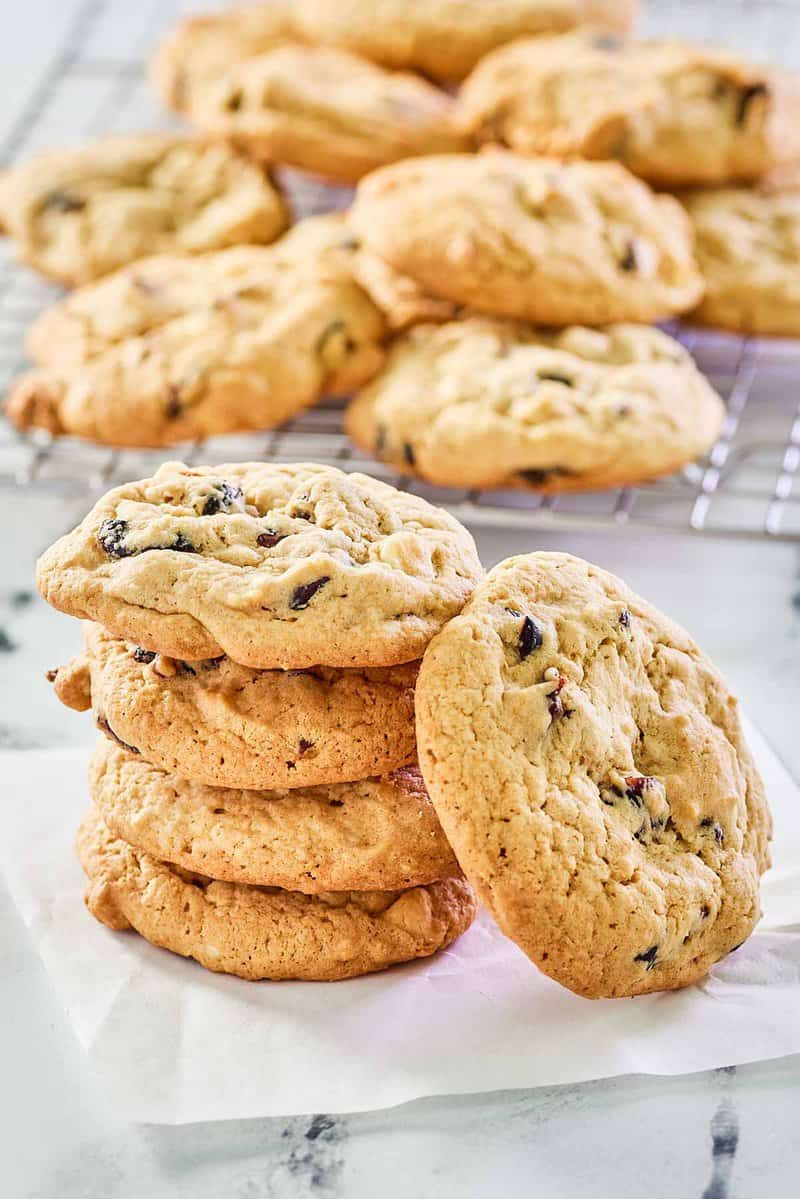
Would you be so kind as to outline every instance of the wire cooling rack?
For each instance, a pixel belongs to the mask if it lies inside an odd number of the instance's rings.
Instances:
[[[434,488],[398,477],[391,468],[363,456],[342,433],[341,405],[326,401],[281,429],[264,434],[229,437],[158,451],[114,451],[74,439],[50,439],[44,434],[21,435],[0,420],[0,487],[34,487],[62,494],[97,493],[118,482],[150,473],[166,456],[195,462],[251,459],[310,460],[366,471],[444,504],[469,524],[513,527],[618,526],[800,541],[800,375],[800,342],[742,338],[676,326],[670,330],[683,341],[727,402],[727,418],[720,438],[707,459],[666,480],[638,488],[622,488],[595,494],[540,497],[531,493],[481,492]],[[2,165],[44,148],[74,143],[87,136],[162,126],[167,122],[146,82],[144,64],[165,29],[185,13],[210,6],[166,0],[78,0],[63,43],[0,147]],[[741,46],[751,55],[800,66],[800,36],[796,0],[651,0],[645,21],[646,33],[683,35]],[[0,251],[0,391],[25,365],[23,342],[29,321],[59,293],[16,265],[6,244]],[[342,205],[343,195],[286,171],[282,180],[298,215]]]

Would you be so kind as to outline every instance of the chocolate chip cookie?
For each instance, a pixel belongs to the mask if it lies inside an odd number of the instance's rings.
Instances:
[[[431,644],[423,660],[416,694],[421,769],[445,832],[464,871],[504,932],[548,975],[587,998],[627,996],[692,984],[749,936],[759,917],[759,877],[769,864],[770,816],[762,785],[742,735],[737,705],[717,671],[686,633],[607,572],[566,554],[539,553],[508,559],[491,571],[465,608]]]

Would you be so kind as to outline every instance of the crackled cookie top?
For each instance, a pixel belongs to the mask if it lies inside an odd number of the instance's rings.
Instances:
[[[482,61],[465,85],[458,102],[464,129],[480,141],[505,143],[520,153],[617,159],[635,173],[664,186],[724,182],[757,178],[773,165],[796,158],[800,149],[800,131],[795,117],[800,94],[800,80],[779,71],[749,64],[736,55],[679,41],[635,42],[601,33],[580,31],[559,36],[524,39],[499,49]]]
[[[367,250],[386,260],[395,270],[412,278],[430,294],[495,315],[503,315],[547,325],[639,320],[648,322],[683,310],[699,300],[703,287],[692,255],[689,223],[679,203],[671,197],[657,196],[619,164],[527,159],[508,152],[496,151],[474,156],[436,156],[397,163],[373,173],[360,183],[349,222]]]
[[[705,323],[748,333],[800,337],[800,172],[777,174],[758,188],[731,188],[690,192],[682,197],[694,226],[696,255],[707,288],[703,300],[693,315]]]
[[[287,214],[282,200],[261,169],[221,145],[208,145],[175,135],[145,134],[99,139],[75,148],[42,153],[4,173],[0,182],[0,222],[15,240],[20,259],[49,277],[71,286],[88,282],[146,255],[167,252],[195,254],[236,244],[271,242],[287,225]]]
[[[603,330],[572,327],[553,334],[508,322],[474,318],[443,325],[418,325],[395,342],[384,370],[350,403],[346,425],[353,439],[378,458],[392,462],[398,469],[440,485],[476,487],[531,487],[551,491],[574,490],[642,480],[673,471],[708,450],[719,432],[724,406],[684,349],[665,334],[645,326],[612,325]]]
[[[506,560],[490,572],[462,613],[433,641],[423,661],[416,694],[420,764],[440,820],[463,869],[502,928],[547,975],[588,997],[631,995],[691,984],[750,934],[759,916],[759,876],[769,864],[770,817],[763,788],[742,735],[736,702],[717,672],[687,634],[607,572],[566,554],[538,553]]]
[[[233,464],[202,468],[167,462],[153,477],[115,488],[102,498],[79,526],[48,549],[39,561],[38,578],[43,597],[62,611],[98,621],[117,636],[174,658],[192,661],[227,654],[241,664],[266,669],[277,668],[386,666],[418,659],[432,636],[460,609],[482,573],[472,537],[453,517],[423,500],[368,477],[318,465]]]
[[[416,769],[402,770],[381,778],[288,790],[236,789],[206,786],[170,774],[102,740],[90,762],[90,794],[111,831],[135,847],[163,860],[223,881],[280,887],[311,894],[325,891],[396,890],[461,874]]]
[[[354,242],[340,215],[304,220],[271,247],[242,246],[199,257],[159,256],[143,259],[101,281],[77,290],[36,319],[28,337],[29,353],[42,368],[22,375],[12,386],[5,409],[19,428],[44,427],[55,435],[74,434],[116,446],[161,446],[231,432],[274,427],[317,400],[322,392],[348,391],[368,379],[381,363],[385,321],[378,309],[350,273]]]
[[[149,942],[198,961],[209,970],[233,974],[246,979],[298,979],[328,981],[353,977],[436,952],[467,930],[477,911],[471,887],[461,877],[406,890],[324,892],[318,895],[219,881],[166,864],[116,838],[93,809],[78,830],[78,857],[89,880],[84,901],[95,918],[115,930],[135,929]]]
[[[385,774],[415,759],[414,692],[417,663],[352,671],[320,666],[300,671],[258,670],[240,665],[226,656],[191,662],[168,658],[111,636],[99,624],[85,623],[86,652],[51,675],[57,694],[66,705],[82,711],[92,705],[96,722],[106,736],[175,775],[212,786],[252,788],[291,788],[347,781]]]
[[[295,0],[294,25],[312,41],[336,44],[390,67],[415,69],[436,79],[461,80],[486,53],[498,45],[527,34],[541,34],[589,22],[601,28],[624,31],[632,25],[638,5],[634,0],[513,0],[418,0]]]
[[[191,110],[191,119],[206,133],[222,136],[260,160],[288,164],[343,183],[353,183],[370,170],[405,157],[460,149],[467,139],[456,132],[452,119],[454,103],[451,97],[417,76],[387,71],[343,50],[298,45],[285,47],[231,65],[214,85],[202,90]]]

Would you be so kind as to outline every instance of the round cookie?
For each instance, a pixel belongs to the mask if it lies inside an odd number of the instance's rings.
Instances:
[[[360,474],[317,465],[235,464],[210,467],[165,463],[153,477],[113,488],[74,531],[59,539],[38,561],[38,583],[45,600],[71,615],[96,620],[115,635],[144,648],[190,662],[226,654],[243,665],[264,669],[300,669],[321,664],[339,667],[390,666],[420,658],[428,641],[462,606],[482,572],[472,537],[452,516],[422,499]]]
[[[573,327],[553,333],[478,317],[444,325],[417,325],[395,343],[383,371],[350,403],[345,424],[351,437],[376,458],[391,462],[398,470],[443,486],[478,488],[531,488],[546,492],[575,491],[630,484],[673,472],[707,451],[714,443],[724,416],[724,405],[681,345],[661,332],[646,326],[610,326],[603,330]]]
[[[221,137],[260,161],[286,164],[343,184],[353,183],[375,168],[406,157],[459,149],[466,146],[466,138],[457,132],[453,120],[454,102],[451,96],[415,75],[387,71],[343,50],[298,45],[285,47],[231,65],[215,85],[202,90],[190,112],[191,119],[206,135]]]
[[[89,880],[84,902],[97,920],[118,931],[132,928],[153,944],[198,961],[209,970],[237,975],[245,979],[329,981],[354,977],[437,952],[467,930],[477,912],[473,891],[463,879],[452,879],[403,891],[331,892],[315,896],[277,889],[219,882],[169,866],[115,838],[93,810],[78,831],[78,857]]]
[[[417,769],[405,769],[379,779],[289,790],[240,790],[206,786],[175,777],[101,739],[89,767],[90,795],[112,833],[158,859],[218,880],[279,887],[310,894],[332,891],[401,889],[459,875],[460,870],[438,822]]]
[[[757,188],[730,188],[689,192],[682,197],[694,227],[696,256],[707,287],[702,302],[688,317],[708,325],[750,334],[800,337],[800,171],[777,173]]]
[[[195,662],[175,661],[113,637],[97,624],[85,623],[87,653],[53,674],[57,693],[68,706],[84,710],[91,702],[97,724],[108,736],[140,753],[144,759],[174,774],[212,787],[253,788],[296,788],[381,776],[416,759],[413,695],[418,663],[361,670],[342,670],[321,666],[301,671],[257,671],[224,657]]]
[[[716,669],[684,632],[609,573],[566,554],[536,553],[503,561],[480,584],[463,612],[432,643],[423,660],[416,694],[420,767],[445,832],[464,871],[502,929],[547,975],[587,998],[627,996],[692,984],[750,935],[759,917],[759,876],[769,865],[770,816],[762,785],[742,735],[737,705]]]
[[[15,241],[19,258],[42,274],[68,286],[88,283],[147,255],[165,253],[198,254],[238,244],[271,242],[286,228],[288,216],[283,201],[262,170],[223,145],[210,145],[172,134],[139,134],[98,139],[77,147],[41,153],[3,173],[0,182],[0,223]]]
[[[756,179],[778,163],[792,161],[800,154],[800,127],[795,119],[800,93],[800,79],[779,70],[752,65],[734,54],[677,40],[636,42],[591,31],[579,31],[559,36],[524,39],[499,49],[482,61],[465,84],[458,101],[463,129],[479,142],[503,143],[520,153],[616,160],[652,183],[666,187]]]
[[[311,40],[338,45],[392,68],[411,68],[437,79],[451,81],[462,80],[484,55],[498,45],[524,35],[546,33],[588,22],[601,28],[623,31],[631,27],[639,5],[635,0],[533,0],[398,0],[295,0],[294,26]]]
[[[654,195],[647,186],[618,164],[522,157],[503,150],[477,155],[445,155],[402,161],[374,172],[360,183],[348,221],[367,252],[378,255],[400,274],[410,276],[426,293],[485,312],[552,326],[575,323],[606,324],[618,321],[650,322],[682,311],[698,303],[703,285],[692,255],[690,225],[681,205],[672,197]]]

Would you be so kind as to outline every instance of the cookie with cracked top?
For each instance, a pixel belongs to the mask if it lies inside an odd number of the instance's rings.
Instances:
[[[78,857],[89,880],[84,901],[94,917],[114,930],[134,929],[150,943],[196,960],[209,970],[236,975],[245,979],[292,979],[330,981],[354,977],[434,953],[448,945],[469,927],[477,911],[470,885],[460,877],[405,890],[327,892],[318,895],[219,881],[166,864],[114,837],[95,810],[90,813],[78,830]]]
[[[417,686],[417,727],[421,768],[439,818],[462,868],[501,927],[546,974],[586,997],[620,997],[690,985],[749,936],[759,918],[759,877],[769,865],[770,814],[760,779],[743,736],[736,701],[715,668],[686,633],[608,572],[565,554],[537,553],[506,560],[487,574],[460,616],[452,620],[426,651]]]
[[[472,537],[453,516],[421,499],[366,476],[319,465],[233,464],[207,468],[166,462],[153,477],[116,487],[97,503],[80,525],[49,548],[38,562],[38,583],[45,600],[71,615],[98,621],[116,636],[172,658],[192,662],[225,654],[243,665],[264,669],[298,669],[319,665],[350,667],[389,666],[418,659],[432,636],[460,610],[482,572]]]

